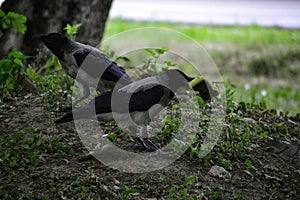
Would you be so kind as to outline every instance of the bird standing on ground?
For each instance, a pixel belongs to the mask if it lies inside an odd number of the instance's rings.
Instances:
[[[129,112],[131,119],[140,130],[140,136],[135,138],[148,150],[152,148],[159,150],[148,138],[147,126],[153,118],[156,115],[166,106],[175,95],[175,93],[178,89],[183,87],[187,89],[189,87],[199,92],[201,97],[205,100],[208,100],[212,97],[216,96],[218,92],[212,89],[211,85],[202,77],[193,78],[189,77],[181,71],[173,69],[162,73],[157,76],[144,79],[130,84],[114,92],[107,92],[98,96],[85,106],[74,110],[68,113],[61,118],[55,121],[55,123],[63,123],[71,121],[75,119],[87,119],[95,117],[95,113],[99,121],[107,121],[114,120],[114,116],[118,116],[119,119],[124,120],[128,120],[128,112]],[[114,102],[112,98],[116,99]]]
[[[96,48],[68,39],[65,35],[58,33],[50,33],[46,35],[42,34],[33,35],[33,37],[42,41],[48,48],[59,60],[62,66],[68,75],[77,80],[79,85],[83,88],[83,96],[73,104],[76,104],[88,97],[90,93],[89,87],[92,86],[96,87],[101,93],[113,88],[117,82],[119,87],[129,84],[133,82],[129,76],[126,73],[123,68],[119,67],[116,63],[111,61],[106,55]]]

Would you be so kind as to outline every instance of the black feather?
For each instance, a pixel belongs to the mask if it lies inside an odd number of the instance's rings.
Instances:
[[[122,85],[126,85],[133,82],[131,79],[124,70],[124,69],[119,67],[115,62],[112,62],[107,68],[104,72],[101,78],[105,80],[107,80],[117,82],[121,79],[122,82],[121,83]]]
[[[115,113],[116,112],[121,113],[127,112],[129,108],[129,110],[129,112],[138,111],[145,111],[149,109],[152,105],[159,103],[160,100],[164,93],[164,87],[159,85],[156,86],[151,88],[147,90],[142,90],[136,93],[130,94],[132,93],[122,92],[115,92],[112,98],[113,92],[107,92],[102,94],[98,96],[92,101],[89,103],[87,107],[91,107],[91,106],[95,105],[97,115],[98,114],[112,112],[111,103],[112,99],[113,98],[114,104],[113,104]],[[128,103],[126,104],[126,101],[129,101],[129,107],[130,108],[123,106],[128,105]]]
[[[158,85],[146,90],[142,90],[136,93],[132,94],[124,92],[118,92],[114,94],[114,112],[121,113],[131,112],[138,111],[146,111],[151,108],[154,104],[158,104],[164,94],[165,87]],[[55,123],[63,123],[68,122],[73,120],[73,112],[76,112],[76,115],[80,118],[91,118],[94,112],[93,108],[95,107],[96,114],[101,114],[108,113],[112,112],[112,98],[113,92],[107,92],[98,96],[87,105],[85,107],[77,109],[72,112],[68,113],[61,118],[55,121]],[[169,98],[171,99],[174,95],[172,92]],[[123,105],[128,105],[127,101],[129,101],[129,108]],[[166,105],[161,105],[164,106]]]
[[[55,123],[60,124],[61,123],[65,123],[73,120],[73,114],[74,113],[70,112],[68,113],[62,117],[55,121]]]
[[[74,53],[74,55],[73,55],[76,61],[78,67],[80,67],[83,62],[91,51],[87,49],[83,49],[85,50],[81,52]]]

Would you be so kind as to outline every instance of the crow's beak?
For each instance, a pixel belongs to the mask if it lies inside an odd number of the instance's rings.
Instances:
[[[39,34],[35,34],[37,35],[32,36],[32,38],[39,39],[39,40],[43,40],[44,36],[45,35]]]

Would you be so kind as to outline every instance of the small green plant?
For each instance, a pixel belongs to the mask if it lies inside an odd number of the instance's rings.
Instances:
[[[27,128],[22,131],[16,132],[12,134],[4,133],[3,134],[0,140],[0,144],[2,149],[0,153],[0,156],[4,164],[2,170],[8,173],[13,169],[23,169],[28,167],[37,166],[40,161],[38,156],[43,153],[43,154],[47,153],[53,155],[54,157],[58,157],[65,153],[68,153],[72,151],[71,147],[62,145],[61,143],[54,139],[49,140],[51,141],[46,141],[43,137],[42,133],[34,134],[31,133],[35,130],[31,128]]]
[[[139,194],[138,190],[131,188],[127,186],[126,185],[123,193],[119,193],[119,192],[117,193],[113,191],[115,190],[108,188],[110,187],[104,186],[103,189],[110,194],[113,198],[114,199],[121,200],[125,200],[130,199],[130,197],[134,195],[138,195]]]
[[[117,135],[114,133],[109,133],[107,137],[113,142],[116,142],[117,139]]]
[[[140,178],[142,181],[146,180],[148,176],[148,175],[149,174],[145,173],[141,175]]]
[[[1,25],[0,32],[0,38],[3,34],[3,30],[8,29],[12,27],[14,27],[20,33],[24,35],[27,29],[26,23],[27,19],[24,15],[18,14],[14,12],[9,12],[6,14],[1,8],[0,11],[0,21]]]
[[[196,194],[192,194],[191,189],[192,186],[195,182],[196,181],[194,176],[190,176],[186,178],[186,184],[182,184],[173,186],[174,187],[170,188],[168,196],[168,199],[180,199],[195,200],[197,199],[197,195]]]
[[[42,75],[37,73],[35,69],[33,67],[29,66],[26,70],[27,75],[29,79],[33,81],[33,82],[42,93],[43,99],[43,103],[45,108],[48,109],[55,107],[62,108],[62,109],[71,104],[71,95],[70,95],[72,87],[72,82],[71,78],[66,75],[65,73],[61,73],[61,69],[55,70],[55,69],[60,67],[49,68],[51,67],[46,67],[46,72]]]
[[[138,195],[139,194],[138,190],[131,188],[130,188],[126,186],[125,185],[125,190],[123,194],[124,198],[125,199],[129,199],[130,196],[134,195]]]
[[[7,86],[2,89],[6,90],[14,90],[19,89],[22,87],[22,83],[20,83],[21,79],[24,74],[23,64],[23,60],[29,58],[29,56],[25,56],[21,53],[23,52],[18,51],[14,48],[10,51],[8,55],[0,60],[0,66],[1,70],[0,75],[0,83],[3,87],[3,85]]]
[[[76,34],[78,30],[81,26],[81,24],[77,24],[73,25],[67,24],[67,26],[63,29],[66,30],[68,35],[70,35],[72,40],[74,39],[73,36],[74,35]]]
[[[145,49],[145,50],[150,56],[144,63],[143,67],[141,67],[145,70],[149,70],[152,75],[156,75],[162,71],[164,71],[168,69],[170,67],[176,66],[176,64],[175,64],[170,61],[164,61],[164,63],[162,64],[157,62],[159,61],[160,57],[169,51],[169,48],[165,47],[161,47],[163,48],[149,49]]]
[[[165,118],[165,123],[161,134],[163,134],[161,135],[167,138],[171,138],[173,136],[172,133],[177,132],[179,128],[180,124],[180,119],[178,118],[172,119],[170,115],[167,115]]]
[[[116,52],[112,50],[109,49],[111,48],[107,45],[104,46],[99,49],[112,60],[117,61],[115,62],[122,61],[128,64],[132,61],[131,60],[129,57],[116,55]]]
[[[22,52],[18,51],[14,48],[8,53],[8,55],[3,57],[0,61],[0,70],[1,68],[0,77],[0,89],[2,93],[13,90],[17,90],[22,88],[22,77],[24,76],[23,61],[29,58],[29,56],[24,56]],[[12,12],[5,13],[4,11],[0,9],[0,22],[1,26],[0,31],[0,38],[3,34],[3,30],[8,29],[14,27],[19,33],[24,34],[26,30],[26,17],[22,15]]]

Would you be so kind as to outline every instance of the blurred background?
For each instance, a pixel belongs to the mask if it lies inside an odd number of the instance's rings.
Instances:
[[[258,0],[191,0],[182,1],[178,0],[154,0],[150,1],[128,0],[114,0],[112,8],[110,12],[110,17],[118,17],[130,20],[163,21],[209,25],[249,25],[256,24],[260,26],[275,26],[289,28],[300,28],[300,1],[294,0],[270,0],[266,1]]]
[[[27,17],[27,30],[24,37],[12,31],[5,31],[1,39],[0,55],[5,55],[14,45],[26,55],[35,55],[37,47],[41,47],[37,42],[32,40],[31,36],[36,33],[44,33],[57,31],[62,32],[67,23],[72,25],[82,23],[76,35],[76,40],[95,46],[103,39],[107,39],[114,35],[134,28],[153,27],[160,27],[172,29],[181,32],[199,43],[209,54],[219,69],[226,84],[235,90],[233,97],[236,102],[241,101],[263,105],[269,108],[275,108],[283,112],[298,113],[300,109],[300,87],[299,83],[300,67],[300,1],[294,0],[271,0],[267,1],[255,0],[248,1],[230,0],[223,1],[219,0],[189,0],[185,1],[173,0],[154,0],[150,1],[130,0],[97,0],[90,2],[83,2],[75,0],[57,1],[46,0],[42,2],[31,0],[20,3],[15,0],[2,2],[1,8],[5,11],[14,11]],[[154,37],[141,35],[141,40],[148,40]],[[165,40],[158,35],[155,35],[156,40]]]
[[[125,1],[119,0],[114,0],[110,13],[110,18],[107,29],[107,35],[131,28],[147,26],[160,26],[178,30],[199,42],[208,52],[220,70],[224,80],[233,84],[236,88],[234,95],[235,100],[267,105],[268,108],[275,108],[285,112],[299,113],[300,109],[300,89],[299,84],[300,62],[299,36],[300,20],[300,1],[294,0],[271,0],[267,1],[255,0],[228,0],[224,1],[218,0],[202,0],[198,1],[192,0],[183,1],[173,0],[167,0],[161,1],[157,0],[147,1],[129,0]]]

